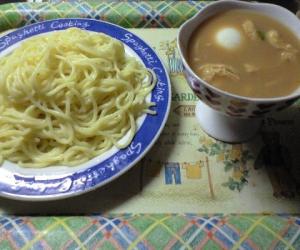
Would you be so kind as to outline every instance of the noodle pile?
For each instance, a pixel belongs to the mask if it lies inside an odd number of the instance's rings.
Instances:
[[[129,145],[136,132],[136,119],[144,113],[155,113],[148,108],[155,104],[146,101],[146,97],[155,86],[146,68],[133,58],[127,57],[122,43],[104,34],[85,31],[75,28],[70,29],[32,38],[25,42],[10,54],[0,59],[0,165],[5,159],[26,167],[43,167],[60,164],[70,166],[77,165],[103,153],[114,145],[119,148],[123,148]],[[128,133],[126,142],[120,144],[119,140]]]

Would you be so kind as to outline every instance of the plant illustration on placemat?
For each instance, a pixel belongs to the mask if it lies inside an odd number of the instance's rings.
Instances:
[[[228,187],[229,189],[233,191],[236,190],[241,191],[243,187],[247,184],[248,184],[248,180],[247,179],[249,176],[249,172],[248,170],[245,170],[241,171],[238,178],[234,177],[229,177],[227,182],[226,182],[222,184],[224,187]]]
[[[183,72],[183,65],[177,50],[177,44],[176,39],[172,39],[174,40],[169,41],[171,40],[161,41],[160,44],[160,50],[164,51],[164,55],[165,54],[167,58],[168,68],[170,69],[170,73],[173,74],[179,74]]]
[[[218,162],[222,162],[225,172],[232,171],[232,176],[228,178],[227,182],[223,183],[222,185],[229,188],[230,190],[235,191],[233,190],[241,191],[244,186],[248,183],[249,171],[247,167],[247,162],[255,158],[252,155],[249,150],[243,148],[242,144],[231,145],[221,142],[217,142],[209,138],[200,138],[202,145],[197,151],[205,153],[211,157],[216,157]]]
[[[254,158],[250,153],[248,150],[243,149],[242,143],[237,145],[233,145],[231,150],[226,156],[224,160],[224,165],[225,171],[232,171],[232,176],[230,177],[229,178],[227,182],[223,183],[223,186],[227,187],[231,190],[236,190],[241,191],[244,186],[248,184],[249,171],[247,167],[247,162],[250,160],[254,159]]]

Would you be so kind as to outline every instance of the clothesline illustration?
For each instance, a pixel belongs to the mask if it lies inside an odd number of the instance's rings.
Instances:
[[[143,187],[143,180],[145,176],[145,170],[147,170],[147,176],[155,177],[159,176],[162,169],[164,169],[164,174],[165,184],[168,185],[174,184],[177,185],[182,184],[181,168],[186,171],[186,178],[189,179],[195,179],[193,180],[201,179],[202,175],[202,171],[206,170],[209,189],[209,192],[212,199],[215,198],[215,194],[214,189],[212,176],[208,157],[206,155],[205,160],[200,160],[189,162],[165,162],[160,160],[144,159],[140,168],[141,169],[140,176],[141,190]]]

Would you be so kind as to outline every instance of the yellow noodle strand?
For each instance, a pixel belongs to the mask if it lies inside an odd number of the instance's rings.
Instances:
[[[10,54],[0,59],[0,164],[5,160],[11,161],[25,167],[33,167],[38,168],[53,165],[60,165],[73,166],[84,162],[107,151],[114,145],[120,148],[125,148],[130,144],[137,130],[136,119],[144,113],[155,114],[153,110],[148,109],[156,104],[145,100],[154,87],[155,82],[148,70],[134,58],[127,57],[122,43],[104,34],[84,31],[76,28],[70,29],[32,38],[23,43]],[[126,135],[128,140],[119,142]]]

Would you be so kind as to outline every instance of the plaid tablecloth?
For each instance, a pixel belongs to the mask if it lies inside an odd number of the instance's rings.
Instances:
[[[300,221],[298,217],[283,215],[223,215],[171,214],[115,214],[107,215],[63,217],[0,217],[0,249],[205,249],[209,250],[218,249],[300,249]]]
[[[15,3],[2,5],[0,13],[0,28],[3,29],[13,28],[40,21],[57,18],[68,17],[79,17],[100,19],[120,25],[127,28],[137,28],[162,27],[167,28],[178,27],[186,20],[194,15],[196,12],[211,1],[124,1],[57,1],[53,0],[50,5],[47,1],[36,3]]]
[[[264,133],[247,144],[231,145],[218,142],[210,138],[200,130],[194,118],[194,109],[197,99],[186,85],[182,72],[182,65],[178,56],[175,40],[178,26],[208,3],[208,1],[179,1],[126,2],[70,1],[52,3],[24,3],[0,5],[0,30],[6,30],[38,21],[62,17],[84,17],[102,19],[131,28],[164,28],[162,29],[136,29],[132,31],[147,40],[163,58],[170,72],[173,90],[171,114],[166,127],[157,143],[168,154],[167,158],[157,157],[156,146],[141,163],[119,179],[101,189],[82,196],[57,202],[47,202],[37,203],[10,201],[0,198],[0,249],[144,249],[191,249],[195,248],[214,249],[300,249],[300,203],[297,186],[299,179],[299,135],[296,128],[300,126],[299,103],[287,111],[274,116],[267,117],[264,122]],[[262,149],[270,147],[270,142],[289,151],[292,165],[283,166],[287,171],[265,168],[259,156]],[[169,162],[176,163],[175,174],[169,175],[170,166]],[[295,184],[282,184],[281,177]],[[177,139],[170,140],[171,136]]]

